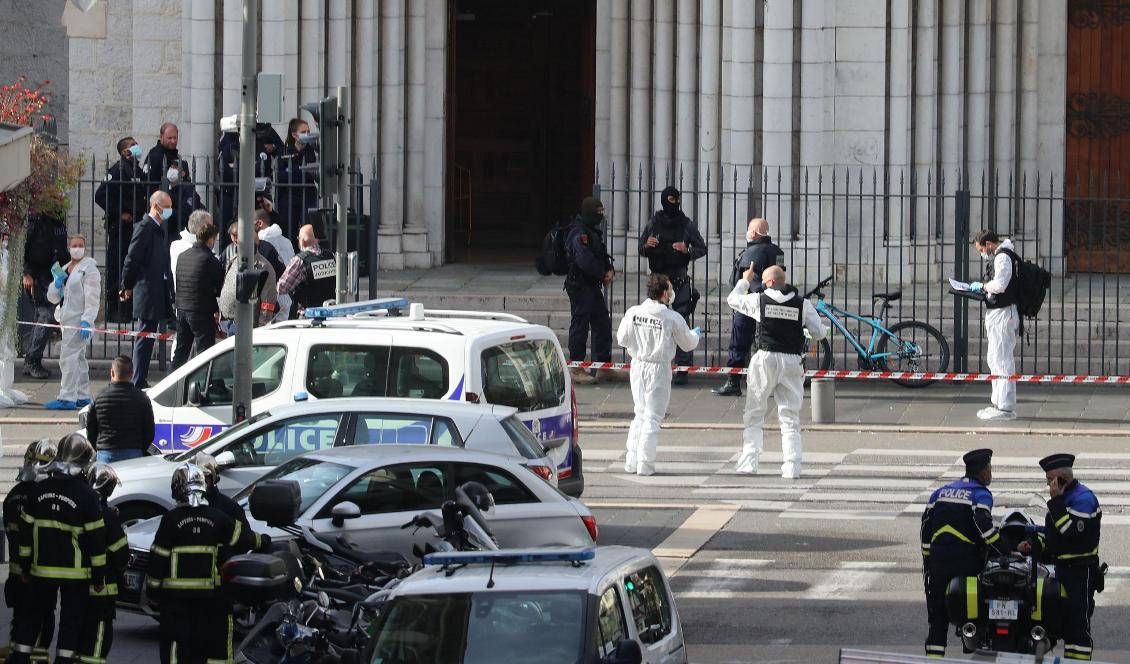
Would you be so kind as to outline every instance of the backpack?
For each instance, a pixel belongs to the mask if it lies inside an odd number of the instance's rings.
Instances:
[[[1014,266],[1014,273],[1012,279],[1017,283],[1014,295],[1018,312],[1025,317],[1034,318],[1038,315],[1051,284],[1051,272],[1029,260],[1024,260],[1016,253],[1008,249],[1000,250],[1012,259]]]
[[[567,275],[569,271],[569,261],[566,243],[572,224],[557,224],[544,236],[541,252],[535,263],[538,273],[544,275]]]

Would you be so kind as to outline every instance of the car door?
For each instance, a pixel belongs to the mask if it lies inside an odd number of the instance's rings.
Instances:
[[[625,605],[615,584],[601,590],[597,603],[596,625],[594,630],[596,654],[599,660],[613,656],[620,641],[631,638],[626,619]]]
[[[178,405],[174,409],[169,449],[188,449],[200,444],[229,426],[235,382],[235,349],[229,349],[203,363],[185,377],[177,392]],[[282,390],[288,355],[285,344],[262,344],[254,346],[252,354],[252,414],[289,401],[289,396]]]
[[[273,422],[268,425],[249,432],[213,453],[219,466],[221,480],[220,488],[224,493],[233,494],[279,465],[302,453],[328,449],[339,443],[344,434],[344,415],[340,413],[322,413],[299,416]]]
[[[422,462],[409,462],[374,468],[356,478],[323,506],[312,521],[314,532],[346,533],[362,548],[384,551],[394,551],[410,557],[413,543],[423,545],[434,540],[434,532],[429,530],[401,529],[403,525],[423,511],[440,509],[449,492],[449,477],[446,463]],[[341,526],[333,525],[330,513],[334,506],[347,501],[359,505],[361,516],[344,521]]]
[[[495,506],[491,513],[485,516],[501,548],[529,546],[566,545],[586,545],[592,543],[576,511],[565,501],[543,502],[516,476],[504,468],[478,464],[458,463],[453,465],[454,488],[471,481],[483,484],[494,498]],[[542,481],[530,473],[531,481]]]
[[[626,605],[634,630],[635,636],[644,652],[644,661],[655,664],[682,664],[686,662],[686,649],[671,594],[662,574],[656,566],[650,565],[627,575],[620,584],[624,590]]]

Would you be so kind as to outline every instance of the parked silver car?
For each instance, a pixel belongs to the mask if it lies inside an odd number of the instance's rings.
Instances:
[[[435,445],[396,445],[341,446],[291,458],[257,480],[294,480],[300,485],[301,501],[299,524],[321,534],[346,533],[360,548],[378,551],[398,552],[411,560],[413,544],[426,545],[433,535],[425,529],[401,528],[421,511],[440,509],[444,501],[453,498],[455,487],[471,481],[483,484],[494,498],[495,507],[484,514],[500,545],[522,547],[591,545],[597,539],[597,524],[591,511],[577,499],[570,498],[528,470],[516,460],[496,454]],[[118,600],[128,608],[139,604],[149,549],[160,520],[154,518],[127,528],[131,556]],[[276,539],[292,536],[251,518],[251,527]],[[244,505],[256,481],[235,496]]]
[[[463,402],[398,398],[347,398],[306,402],[272,408],[226,430],[189,451],[116,462],[113,466],[123,483],[111,498],[126,525],[162,514],[174,506],[168,486],[177,462],[189,461],[202,451],[216,457],[220,470],[222,492],[232,495],[275,467],[303,453],[337,447],[376,444],[392,444],[466,448],[510,456],[544,480],[556,486],[556,469],[543,444],[515,417],[516,408]]]

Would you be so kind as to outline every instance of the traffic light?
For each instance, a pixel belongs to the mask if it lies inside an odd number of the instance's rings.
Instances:
[[[300,144],[312,146],[318,153],[318,162],[301,166],[300,170],[315,177],[320,196],[327,197],[336,192],[343,169],[339,151],[341,120],[339,104],[337,97],[327,97],[319,101],[305,104],[300,107],[312,115],[319,129],[300,134],[297,140]]]

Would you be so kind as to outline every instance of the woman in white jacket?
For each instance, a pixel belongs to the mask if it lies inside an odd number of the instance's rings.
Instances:
[[[55,317],[62,327],[60,353],[61,385],[57,399],[45,404],[45,408],[53,410],[71,410],[89,405],[91,398],[89,370],[86,355],[86,343],[91,335],[91,329],[99,311],[101,290],[101,277],[94,259],[86,255],[86,243],[82,235],[71,236],[68,244],[71,260],[65,267],[65,274],[58,274],[48,289],[47,298],[51,303],[56,304]]]

